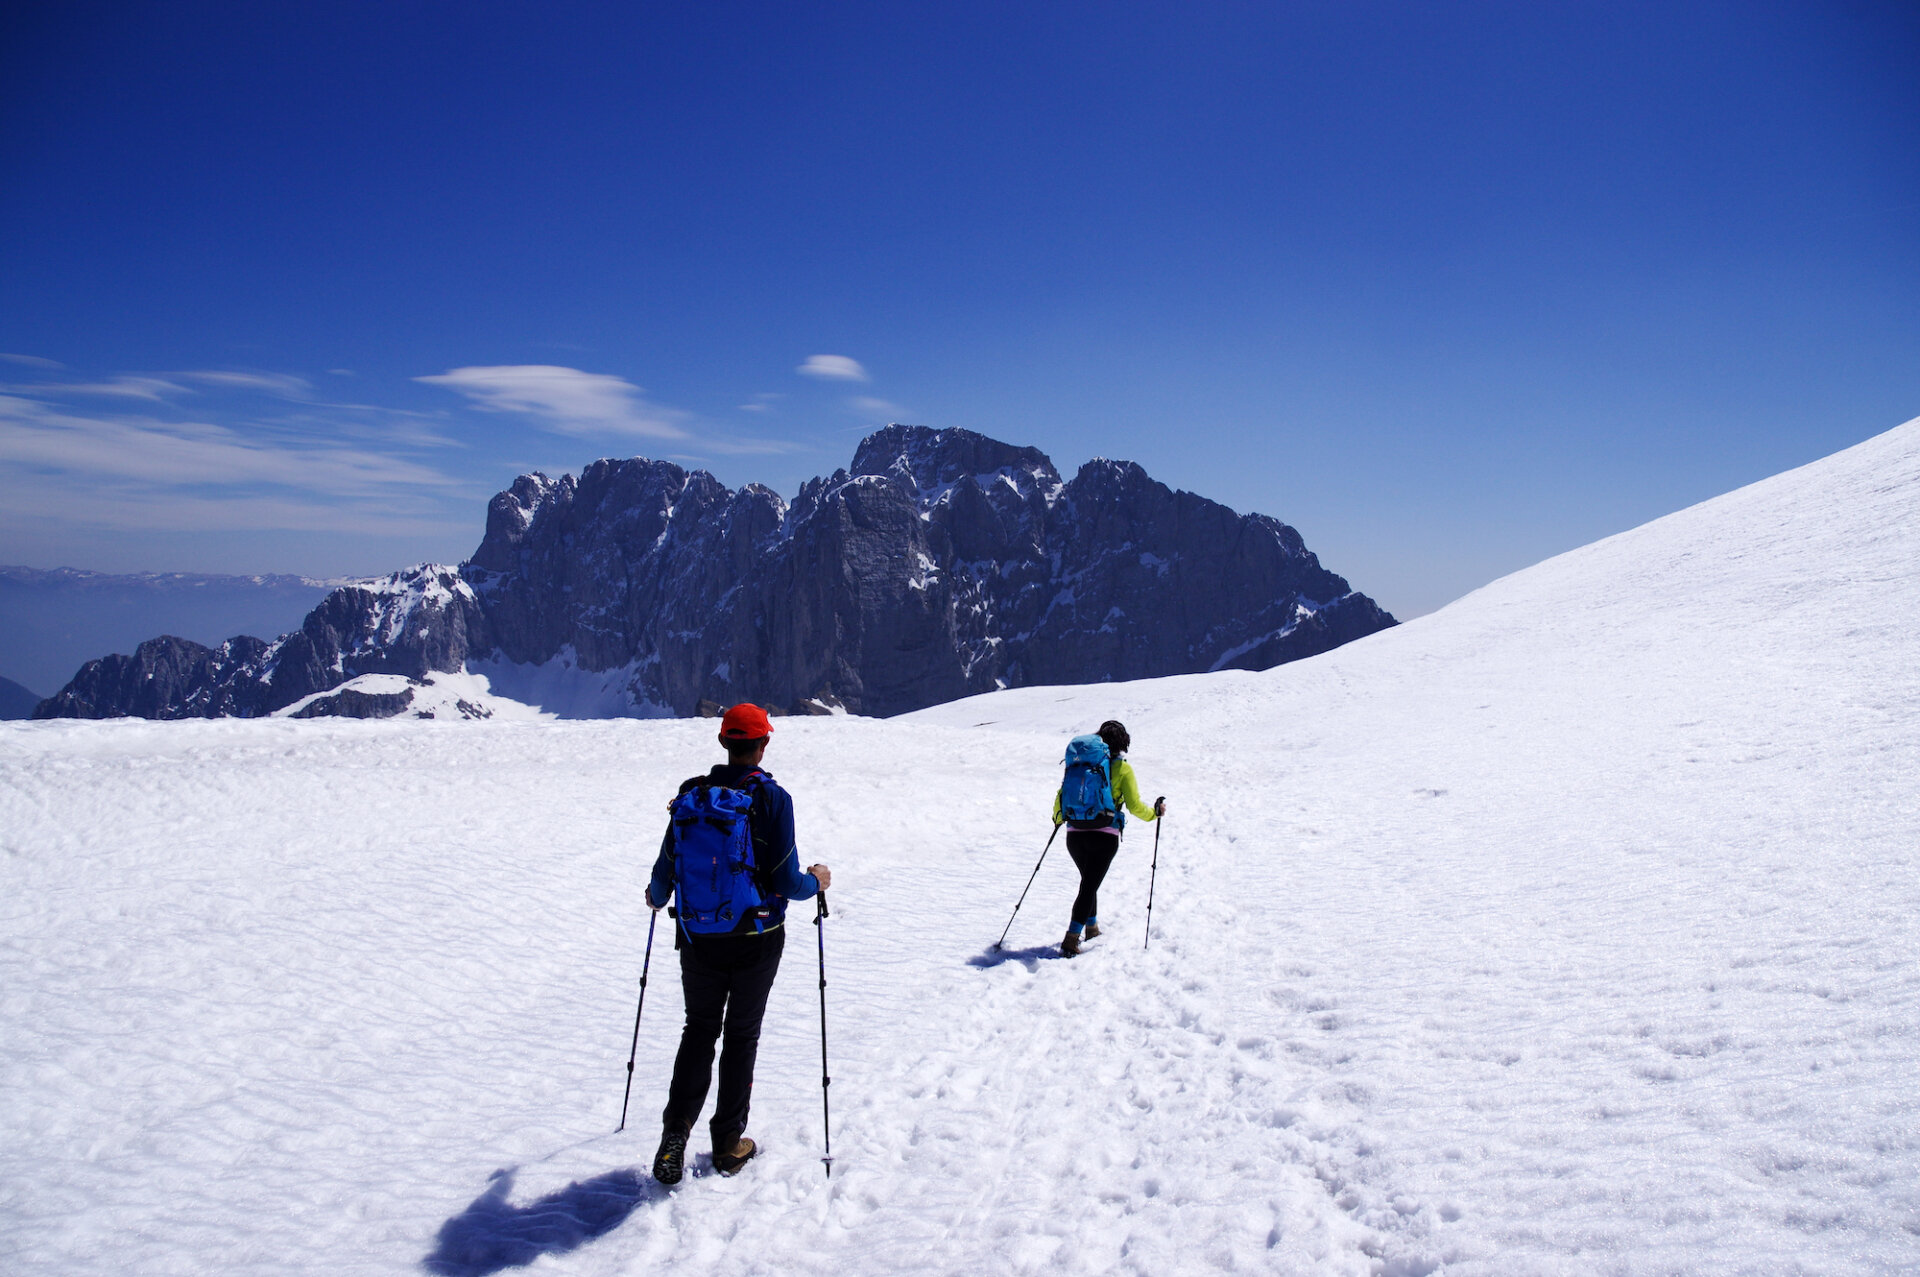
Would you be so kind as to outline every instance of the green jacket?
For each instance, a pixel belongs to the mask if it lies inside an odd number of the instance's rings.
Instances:
[[[1130,763],[1121,758],[1113,766],[1111,782],[1117,806],[1115,827],[1124,829],[1126,811],[1130,810],[1142,821],[1151,821],[1157,818],[1154,809],[1143,802],[1140,796],[1136,777]],[[1062,823],[1060,790],[1056,790],[1052,813],[1053,824]]]

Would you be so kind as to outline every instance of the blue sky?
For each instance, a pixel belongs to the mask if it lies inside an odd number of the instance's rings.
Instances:
[[[848,462],[859,435],[888,420],[965,427],[1045,449],[1066,472],[1095,455],[1131,457],[1165,482],[1294,523],[1325,562],[1404,617],[1429,610],[1498,575],[1878,433],[1920,413],[1920,15],[1906,3],[1324,3],[1288,4],[389,5],[57,4],[0,20],[0,563],[120,570],[369,572],[471,552],[490,496],[524,469],[574,470],[599,455],[659,455],[785,491]]]

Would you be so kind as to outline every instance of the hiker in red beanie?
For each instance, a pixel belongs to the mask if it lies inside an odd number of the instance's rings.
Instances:
[[[709,1123],[715,1169],[730,1176],[759,1151],[745,1132],[762,1018],[783,951],[786,902],[807,899],[830,886],[830,871],[821,863],[799,869],[791,797],[760,767],[773,727],[759,706],[743,703],[726,710],[718,739],[729,759],[681,785],[647,891],[648,902],[656,911],[676,899],[676,947],[680,953],[686,1019],[663,1115],[663,1136],[651,1172],[663,1184],[677,1183],[683,1175],[687,1139],[704,1104],[711,1079],[716,1042],[721,1041],[718,1102]]]

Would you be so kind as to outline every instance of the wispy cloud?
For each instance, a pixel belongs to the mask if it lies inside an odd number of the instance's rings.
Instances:
[[[447,529],[444,500],[466,495],[463,483],[415,460],[373,447],[317,437],[287,438],[263,428],[252,434],[206,422],[162,420],[151,415],[105,415],[73,411],[19,396],[0,394],[0,472],[10,484],[7,522],[29,518],[123,530],[272,530],[409,533]]]
[[[842,355],[818,354],[809,357],[795,370],[801,374],[819,379],[864,382],[871,380],[866,370],[857,360]]]
[[[149,533],[300,533],[442,538],[471,528],[479,502],[497,483],[467,477],[484,442],[463,437],[461,409],[418,411],[324,393],[353,383],[327,375],[318,380],[274,371],[201,369],[172,372],[80,374],[30,355],[0,362],[17,366],[12,383],[0,382],[0,486],[11,494],[0,512],[0,540],[29,537],[79,545],[91,533],[115,539]],[[417,381],[453,391],[475,409],[512,415],[543,428],[524,437],[586,437],[606,442],[636,437],[665,441],[694,466],[712,457],[781,454],[809,449],[803,442],[736,435],[691,413],[650,402],[642,388],[617,376],[548,365],[462,366]],[[766,411],[785,396],[769,391],[750,396],[752,410]],[[428,461],[447,457],[452,475]]]
[[[469,444],[446,433],[447,414],[433,414],[369,404],[317,401],[299,411],[275,417],[269,424],[278,430],[321,440],[364,440],[381,447],[422,448],[466,448]]]
[[[312,389],[311,383],[303,378],[286,374],[224,371],[191,371],[174,374],[180,378],[219,388],[253,391],[294,399],[305,397]]]
[[[242,533],[283,532],[363,536],[447,536],[472,532],[472,519],[448,515],[439,506],[417,500],[333,502],[286,494],[156,492],[136,486],[113,484],[71,490],[57,485],[37,488],[10,503],[0,518],[0,527],[33,524],[88,528],[128,534],[191,532]]]
[[[166,398],[196,394],[195,386],[209,389],[261,394],[294,401],[306,401],[313,387],[306,379],[288,374],[202,370],[154,374],[120,374],[93,382],[67,382],[47,380],[26,384],[0,386],[0,390],[48,398],[60,398],[78,396],[135,399],[157,402]],[[14,361],[54,370],[61,367],[49,361],[33,362],[20,356]]]
[[[157,484],[237,485],[268,483],[330,495],[367,495],[403,487],[452,487],[456,481],[416,462],[363,448],[280,442],[246,437],[229,428],[213,424],[164,422],[150,417],[101,417],[72,414],[15,396],[0,396],[0,461],[92,476],[109,476]]]
[[[664,439],[689,438],[681,423],[689,420],[689,414],[650,403],[641,388],[618,377],[554,365],[468,366],[442,374],[415,378],[419,382],[455,390],[481,409],[524,416],[554,432],[576,436],[622,435]]]
[[[0,360],[26,366],[50,370],[57,370],[65,368],[64,364],[49,358],[25,354],[0,352]]]
[[[847,401],[855,410],[863,415],[883,417],[891,421],[899,420],[908,414],[906,409],[886,399],[866,396],[858,396]]]
[[[191,393],[187,388],[162,378],[136,375],[119,375],[105,381],[84,383],[46,382],[0,386],[0,390],[45,397],[84,396],[135,399],[158,402],[166,396]]]

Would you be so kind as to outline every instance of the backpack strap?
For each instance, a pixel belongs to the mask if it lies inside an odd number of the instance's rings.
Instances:
[[[762,837],[756,822],[756,813],[764,814],[763,796],[766,785],[772,782],[772,778],[759,768],[755,768],[742,777],[740,783],[742,790],[750,795],[752,803],[747,814],[749,837],[754,849],[754,872],[764,896],[772,896],[769,878],[772,867],[765,862],[770,858],[771,846]]]
[[[757,766],[741,777],[734,787],[750,796],[751,802],[746,816],[749,842],[754,854],[753,877],[763,899],[770,902],[774,894],[769,880],[770,868],[766,862],[770,857],[764,853],[769,846],[761,837],[756,822],[756,812],[763,810],[762,797],[766,785],[772,782],[772,778]],[[770,903],[763,904],[749,912],[755,933],[763,933],[772,912]]]

